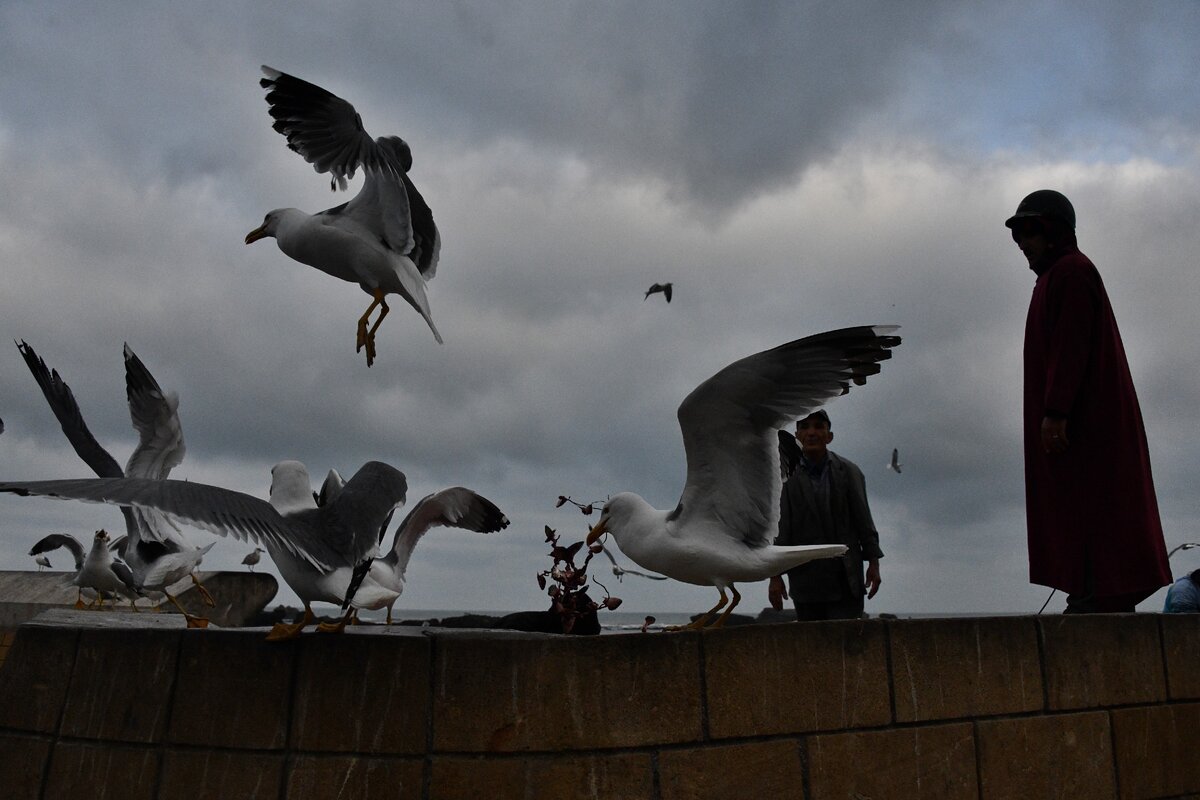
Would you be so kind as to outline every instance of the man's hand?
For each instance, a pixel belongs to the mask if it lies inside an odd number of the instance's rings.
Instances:
[[[866,586],[868,590],[867,597],[869,599],[874,597],[878,591],[882,583],[880,575],[879,559],[870,559],[865,575]]]
[[[1061,454],[1066,451],[1069,445],[1067,434],[1067,419],[1063,417],[1055,417],[1045,416],[1042,422],[1040,432],[1042,445],[1045,453]]]
[[[770,578],[768,591],[769,603],[774,610],[779,611],[783,611],[783,600],[788,599],[788,594],[783,579],[779,576],[775,576]]]

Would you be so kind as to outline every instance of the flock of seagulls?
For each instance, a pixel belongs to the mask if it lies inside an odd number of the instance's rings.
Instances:
[[[45,536],[30,552],[46,567],[45,554],[62,546],[75,557],[74,585],[97,592],[97,603],[118,595],[134,601],[150,592],[166,594],[168,587],[194,573],[212,544],[199,548],[182,536],[182,525],[255,544],[242,563],[252,570],[265,553],[305,606],[302,621],[274,626],[268,639],[292,639],[314,621],[312,602],[337,603],[346,615],[317,628],[339,632],[362,609],[386,609],[389,624],[415,544],[435,525],[485,534],[505,529],[510,521],[493,502],[464,487],[445,488],[420,500],[396,529],[389,549],[383,546],[393,515],[407,500],[406,474],[382,461],[367,462],[346,482],[332,469],[318,492],[313,490],[306,467],[296,460],[276,463],[267,500],[229,489],[169,477],[185,455],[176,394],[164,392],[129,347],[125,347],[127,401],[139,442],[123,469],[90,434],[69,386],[24,341],[17,345],[74,449],[98,478],[0,482],[0,492],[108,504],[122,508],[127,530],[119,545],[98,530],[89,551],[70,535]],[[764,580],[810,560],[841,555],[844,545],[776,546],[780,491],[797,455],[785,450],[780,428],[877,373],[900,340],[891,326],[866,326],[815,334],[735,361],[696,387],[677,409],[688,465],[680,502],[672,510],[657,510],[631,491],[611,496],[585,542],[608,556],[618,579],[627,574],[715,587],[720,601],[689,627],[721,626],[741,599],[735,583]],[[261,84],[275,131],[338,190],[361,169],[366,179],[350,201],[311,215],[294,208],[275,208],[244,238],[247,245],[270,236],[287,257],[357,285],[373,299],[356,324],[356,348],[372,367],[377,354],[376,333],[389,312],[388,295],[398,295],[422,316],[438,343],[443,341],[432,317],[425,284],[436,275],[441,241],[431,210],[409,176],[413,163],[409,145],[398,136],[370,137],[352,104],[316,85],[266,66]],[[621,568],[600,539],[607,534],[630,560],[655,575]],[[673,283],[653,283],[643,297],[660,294],[671,303]],[[189,625],[202,626],[205,620],[188,616]],[[901,471],[895,450],[889,467]]]
[[[143,478],[153,481],[165,479],[183,460],[185,448],[178,412],[178,395],[165,391],[126,343],[124,350],[126,393],[132,424],[140,439],[123,469],[88,429],[73,392],[56,370],[48,369],[44,361],[26,341],[17,342],[17,347],[47,402],[80,459],[102,478]],[[182,607],[167,588],[190,576],[208,606],[216,603],[194,574],[212,544],[200,548],[191,543],[176,524],[154,509],[122,507],[127,533],[119,542],[120,564],[127,566],[139,591],[161,594],[182,611]],[[43,538],[29,555],[48,552],[60,546],[70,548],[73,537],[62,535]],[[189,626],[204,627],[208,620],[185,613]],[[72,552],[81,552],[81,546],[76,542]]]

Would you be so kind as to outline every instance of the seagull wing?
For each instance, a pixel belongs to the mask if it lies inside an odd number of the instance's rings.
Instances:
[[[288,147],[302,156],[319,173],[329,173],[340,188],[344,189],[359,167],[394,172],[397,177],[408,169],[408,163],[390,161],[396,155],[393,151],[380,149],[363,128],[361,117],[349,102],[316,85],[263,65],[262,70],[267,77],[260,80],[260,85],[268,91],[265,97],[275,130],[287,139]]]
[[[337,552],[325,541],[314,508],[286,516],[279,514],[268,502],[240,492],[188,481],[129,478],[87,479],[0,483],[0,491],[25,496],[39,496],[156,509],[171,515],[189,524],[215,534],[258,543],[269,549],[286,550],[324,571],[342,564]]]
[[[677,410],[687,457],[687,478],[679,506],[670,516],[677,530],[688,530],[688,518],[719,520],[722,529],[753,547],[769,545],[777,534],[781,485],[777,429],[830,399],[848,392],[851,384],[863,384],[868,376],[880,371],[879,362],[890,357],[890,348],[900,343],[893,326],[868,326],[838,330],[809,336],[742,359],[721,370],[692,391]]]
[[[166,479],[172,470],[182,462],[185,452],[182,430],[178,415],[178,397],[173,393],[165,393],[149,371],[128,345],[124,346],[127,397],[132,423],[139,436],[139,442],[126,464],[125,475],[132,478]]]
[[[179,400],[177,394],[164,392],[156,380],[126,343],[123,353],[125,365],[127,398],[132,424],[139,437],[139,442],[131,454],[125,468],[125,476],[133,478],[166,479],[172,470],[182,462],[185,452],[185,447],[178,409]],[[134,511],[139,539],[157,542],[172,542],[190,549],[191,545],[181,535],[177,527],[163,514],[154,510],[142,508]]]
[[[17,347],[42,391],[51,409],[60,423],[64,433],[81,459],[101,478],[122,477],[124,473],[117,461],[97,442],[85,423],[72,391],[55,370],[49,370],[41,357],[25,341],[17,342]]]
[[[662,286],[662,291],[664,295],[666,302],[670,303],[672,298],[673,292],[673,283],[667,283]]]
[[[780,429],[778,433],[780,468],[781,481],[785,482],[794,472],[799,467],[802,451],[797,442],[796,437],[784,429]]]
[[[437,526],[455,527],[486,534],[504,529],[509,525],[509,521],[496,505],[486,498],[469,489],[462,487],[451,487],[426,496],[416,503],[397,528],[391,549],[384,560],[402,575],[419,539],[431,528]]]
[[[364,559],[375,554],[395,509],[405,502],[407,489],[406,478],[402,472],[382,462],[373,461],[365,464],[346,482],[338,496],[329,504],[317,509],[326,543],[343,557],[347,564],[356,565]]]
[[[61,547],[68,549],[74,558],[76,572],[83,568],[85,557],[85,552],[81,543],[74,537],[68,534],[51,534],[38,541],[29,552],[30,556],[51,552]]]

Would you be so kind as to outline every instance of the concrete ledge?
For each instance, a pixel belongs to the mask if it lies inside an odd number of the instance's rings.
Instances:
[[[187,630],[178,616],[57,611],[21,626],[0,671],[0,775],[5,797],[240,798],[412,797],[422,800],[476,797],[684,799],[715,797],[888,798],[1176,798],[1200,795],[1200,767],[1193,753],[1199,723],[1200,619],[1129,615],[789,623],[690,633],[572,637],[473,630],[364,627],[339,635],[311,633],[288,643],[265,642],[266,628]]]

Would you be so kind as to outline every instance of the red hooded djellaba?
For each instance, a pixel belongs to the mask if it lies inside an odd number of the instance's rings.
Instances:
[[[1113,309],[1098,270],[1076,245],[1074,211],[1068,199],[1056,192],[1041,189],[1025,198],[1007,224],[1037,276],[1027,317],[1024,345],[1024,438],[1030,581],[1068,593],[1068,611],[1127,611],[1171,581],[1142,415]]]

